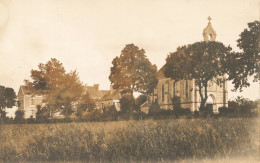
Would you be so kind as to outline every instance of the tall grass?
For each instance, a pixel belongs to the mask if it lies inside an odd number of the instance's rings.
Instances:
[[[257,119],[235,119],[221,118],[219,119],[185,119],[133,121],[105,122],[76,123],[58,124],[36,124],[14,125],[4,125],[0,127],[0,161],[70,161],[105,162],[132,162],[141,161],[145,162],[162,161],[168,161],[188,159],[206,159],[223,158],[237,156],[245,156],[254,157],[258,155],[259,146],[258,141]]]

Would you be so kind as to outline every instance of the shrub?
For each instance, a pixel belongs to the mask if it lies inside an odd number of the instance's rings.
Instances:
[[[199,117],[199,111],[195,110],[194,113],[194,117],[197,118]]]
[[[139,95],[136,99],[135,102],[136,100],[136,105],[139,107],[144,103],[147,101],[147,96],[143,95]]]
[[[168,109],[164,110],[166,109],[160,109],[160,112],[159,110],[158,115],[160,119],[165,119],[173,117],[172,116],[173,114],[174,116],[174,114],[173,110]]]
[[[36,118],[36,122],[39,123],[47,123],[49,118],[50,118],[50,112],[48,108],[46,107],[40,108],[42,107],[38,105],[37,107]]]
[[[175,95],[172,99],[173,110],[174,109],[176,109],[177,110],[181,108],[180,105],[180,97],[176,96]]]
[[[158,118],[158,114],[159,114],[161,110],[159,104],[157,102],[153,102],[149,108],[148,111],[148,115],[154,117],[154,118]]]
[[[8,118],[6,116],[6,112],[5,111],[0,109],[0,124],[6,123],[6,122]]]
[[[186,109],[182,108],[175,108],[174,107],[173,112],[176,118],[180,118],[178,117],[181,116],[191,117],[192,114],[189,108],[184,108]]]
[[[32,116],[24,121],[27,122],[25,123],[32,124],[36,122],[35,117],[34,119]]]
[[[24,111],[20,110],[17,110],[15,113],[15,117],[14,121],[17,123],[24,123],[25,122],[24,115]]]
[[[95,109],[96,110],[90,111],[92,112],[87,112],[84,116],[84,118],[83,116],[84,121],[90,121],[91,122],[96,121],[100,121],[104,120],[103,115],[100,111]]]
[[[209,104],[205,107],[200,107],[200,111],[199,109],[200,115],[203,115],[201,116],[205,118],[208,117],[212,117],[214,115],[213,112],[213,108],[212,104]]]
[[[172,98],[173,111],[173,115],[174,114],[176,118],[179,118],[179,116],[186,116],[190,118],[191,116],[191,112],[189,108],[184,108],[186,109],[181,108],[180,103],[180,97],[176,96]]]
[[[124,95],[120,100],[120,117],[124,119],[129,119],[132,115],[133,111],[136,109],[135,105],[135,101],[133,97],[130,96],[132,95]]]
[[[245,98],[241,96],[238,96],[236,99],[232,100],[231,99],[228,103],[230,111],[235,114],[239,114],[241,116],[245,116],[258,115],[255,113],[257,113],[256,111],[258,107],[257,108],[258,102],[259,101],[253,101],[249,99]]]
[[[219,115],[223,116],[221,115],[225,115],[231,113],[231,109],[229,109],[226,107],[220,107],[219,109],[218,107]]]
[[[106,108],[104,108],[103,114],[104,120],[109,121],[113,121],[118,120],[118,111],[116,109],[115,105],[112,105]]]

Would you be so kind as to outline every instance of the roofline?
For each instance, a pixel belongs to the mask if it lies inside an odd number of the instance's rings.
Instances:
[[[20,89],[24,95],[24,90],[21,88],[25,86],[26,85],[20,85],[18,93],[19,95]]]

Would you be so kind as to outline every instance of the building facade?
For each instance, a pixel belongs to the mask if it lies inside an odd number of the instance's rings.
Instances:
[[[20,86],[18,94],[18,109],[24,111],[24,117],[25,119],[32,118],[36,118],[37,108],[37,106],[44,106],[43,100],[43,96],[38,95],[34,95],[28,90],[26,86]]]
[[[189,108],[192,112],[199,111],[200,103],[201,101],[198,88],[195,84],[195,80],[183,80],[175,82],[173,79],[167,78],[164,75],[164,66],[158,72],[158,84],[154,90],[153,94],[149,95],[147,102],[141,106],[143,112],[148,113],[148,109],[152,102],[157,102],[160,106],[161,109],[173,109],[173,105],[172,101],[173,97],[179,97],[180,107],[183,108]],[[227,81],[225,80],[225,76],[220,77],[225,81],[222,84],[218,85],[214,82],[208,83],[208,98],[206,104],[212,108],[214,113],[218,113],[218,108],[223,107],[228,107],[228,100]],[[203,34],[204,41],[215,41],[216,37],[216,33],[212,26],[210,21],[211,19],[209,16],[209,22],[206,28],[204,29]]]
[[[110,91],[104,96],[103,97],[100,102],[99,104],[102,109],[108,108],[113,105],[114,105],[117,111],[120,111],[120,100],[122,96],[119,89],[115,90],[115,88],[114,90],[111,84],[110,89]]]
[[[110,88],[110,90],[100,90],[99,88],[99,84],[95,84],[92,86],[87,86],[87,93],[89,94],[91,98],[95,100],[96,105],[96,109],[99,109],[104,110],[102,109],[107,108],[113,105],[115,106],[117,111],[120,111],[120,106],[119,102],[121,97],[120,91],[118,90],[114,90],[111,85]]]

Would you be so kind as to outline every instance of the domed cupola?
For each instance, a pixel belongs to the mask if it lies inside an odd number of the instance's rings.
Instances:
[[[208,18],[209,22],[207,26],[203,31],[203,33],[204,41],[208,42],[209,41],[215,41],[216,39],[216,33],[212,26],[210,20],[211,22],[211,18],[209,16]]]

